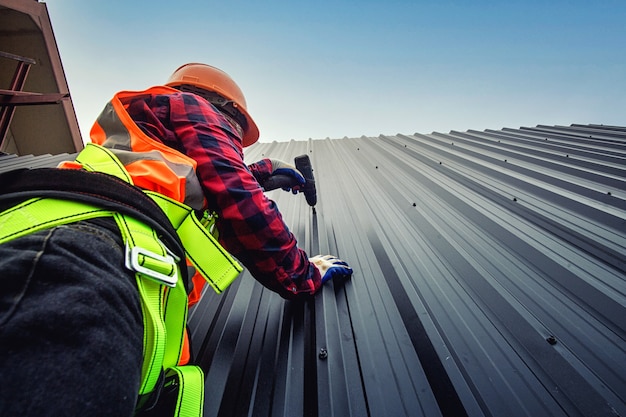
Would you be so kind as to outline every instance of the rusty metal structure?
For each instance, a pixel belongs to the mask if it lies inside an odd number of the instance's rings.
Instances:
[[[32,0],[0,0],[0,151],[17,155],[72,152],[82,149],[83,144],[49,17],[45,3]]]

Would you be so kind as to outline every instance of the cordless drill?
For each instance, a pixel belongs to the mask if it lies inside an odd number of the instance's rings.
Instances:
[[[313,207],[316,205],[317,199],[315,183],[312,166],[308,155],[305,154],[294,158],[294,164],[297,170],[302,174],[306,181],[304,185],[301,187],[301,191],[304,195],[309,206]],[[274,175],[263,182],[262,186],[266,192],[268,191],[280,188],[291,188],[298,185],[292,177],[284,175]]]

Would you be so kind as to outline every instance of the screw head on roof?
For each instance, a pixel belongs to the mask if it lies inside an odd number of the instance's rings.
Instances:
[[[551,345],[555,345],[557,344],[557,340],[556,337],[552,336],[550,336],[545,340]]]
[[[328,355],[326,348],[320,348],[319,355],[318,354],[319,359],[323,360],[327,359]]]

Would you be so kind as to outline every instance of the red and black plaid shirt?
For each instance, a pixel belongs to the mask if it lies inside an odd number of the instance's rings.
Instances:
[[[139,127],[151,137],[183,153],[197,161],[197,174],[203,186],[209,209],[218,214],[217,226],[219,233],[219,239],[224,248],[241,261],[256,279],[266,287],[278,293],[285,298],[292,298],[300,294],[313,294],[320,288],[321,282],[319,270],[310,263],[306,253],[297,247],[296,239],[286,226],[274,202],[265,196],[258,182],[271,174],[271,163],[267,158],[248,167],[244,162],[242,142],[236,131],[214,106],[198,96],[188,93],[149,95],[143,94],[125,100],[124,104],[129,114]]]

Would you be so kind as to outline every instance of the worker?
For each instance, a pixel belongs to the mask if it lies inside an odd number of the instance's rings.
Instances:
[[[197,301],[206,282],[219,293],[241,272],[240,261],[260,284],[288,299],[312,296],[330,279],[348,278],[353,272],[347,263],[331,255],[309,257],[297,244],[296,239],[285,224],[275,203],[266,197],[259,183],[276,174],[292,176],[292,190],[298,192],[306,181],[292,164],[266,158],[247,167],[242,150],[259,140],[259,129],[249,114],[243,93],[229,75],[214,67],[193,62],[179,67],[165,84],[139,92],[120,92],[108,103],[91,130],[91,141],[74,161],[64,163],[60,168],[9,172],[0,179],[0,323],[0,415],[133,416],[163,407],[166,392],[175,391],[176,415],[202,415],[202,397],[180,387],[203,383],[202,371],[187,364],[185,325],[187,305]]]

